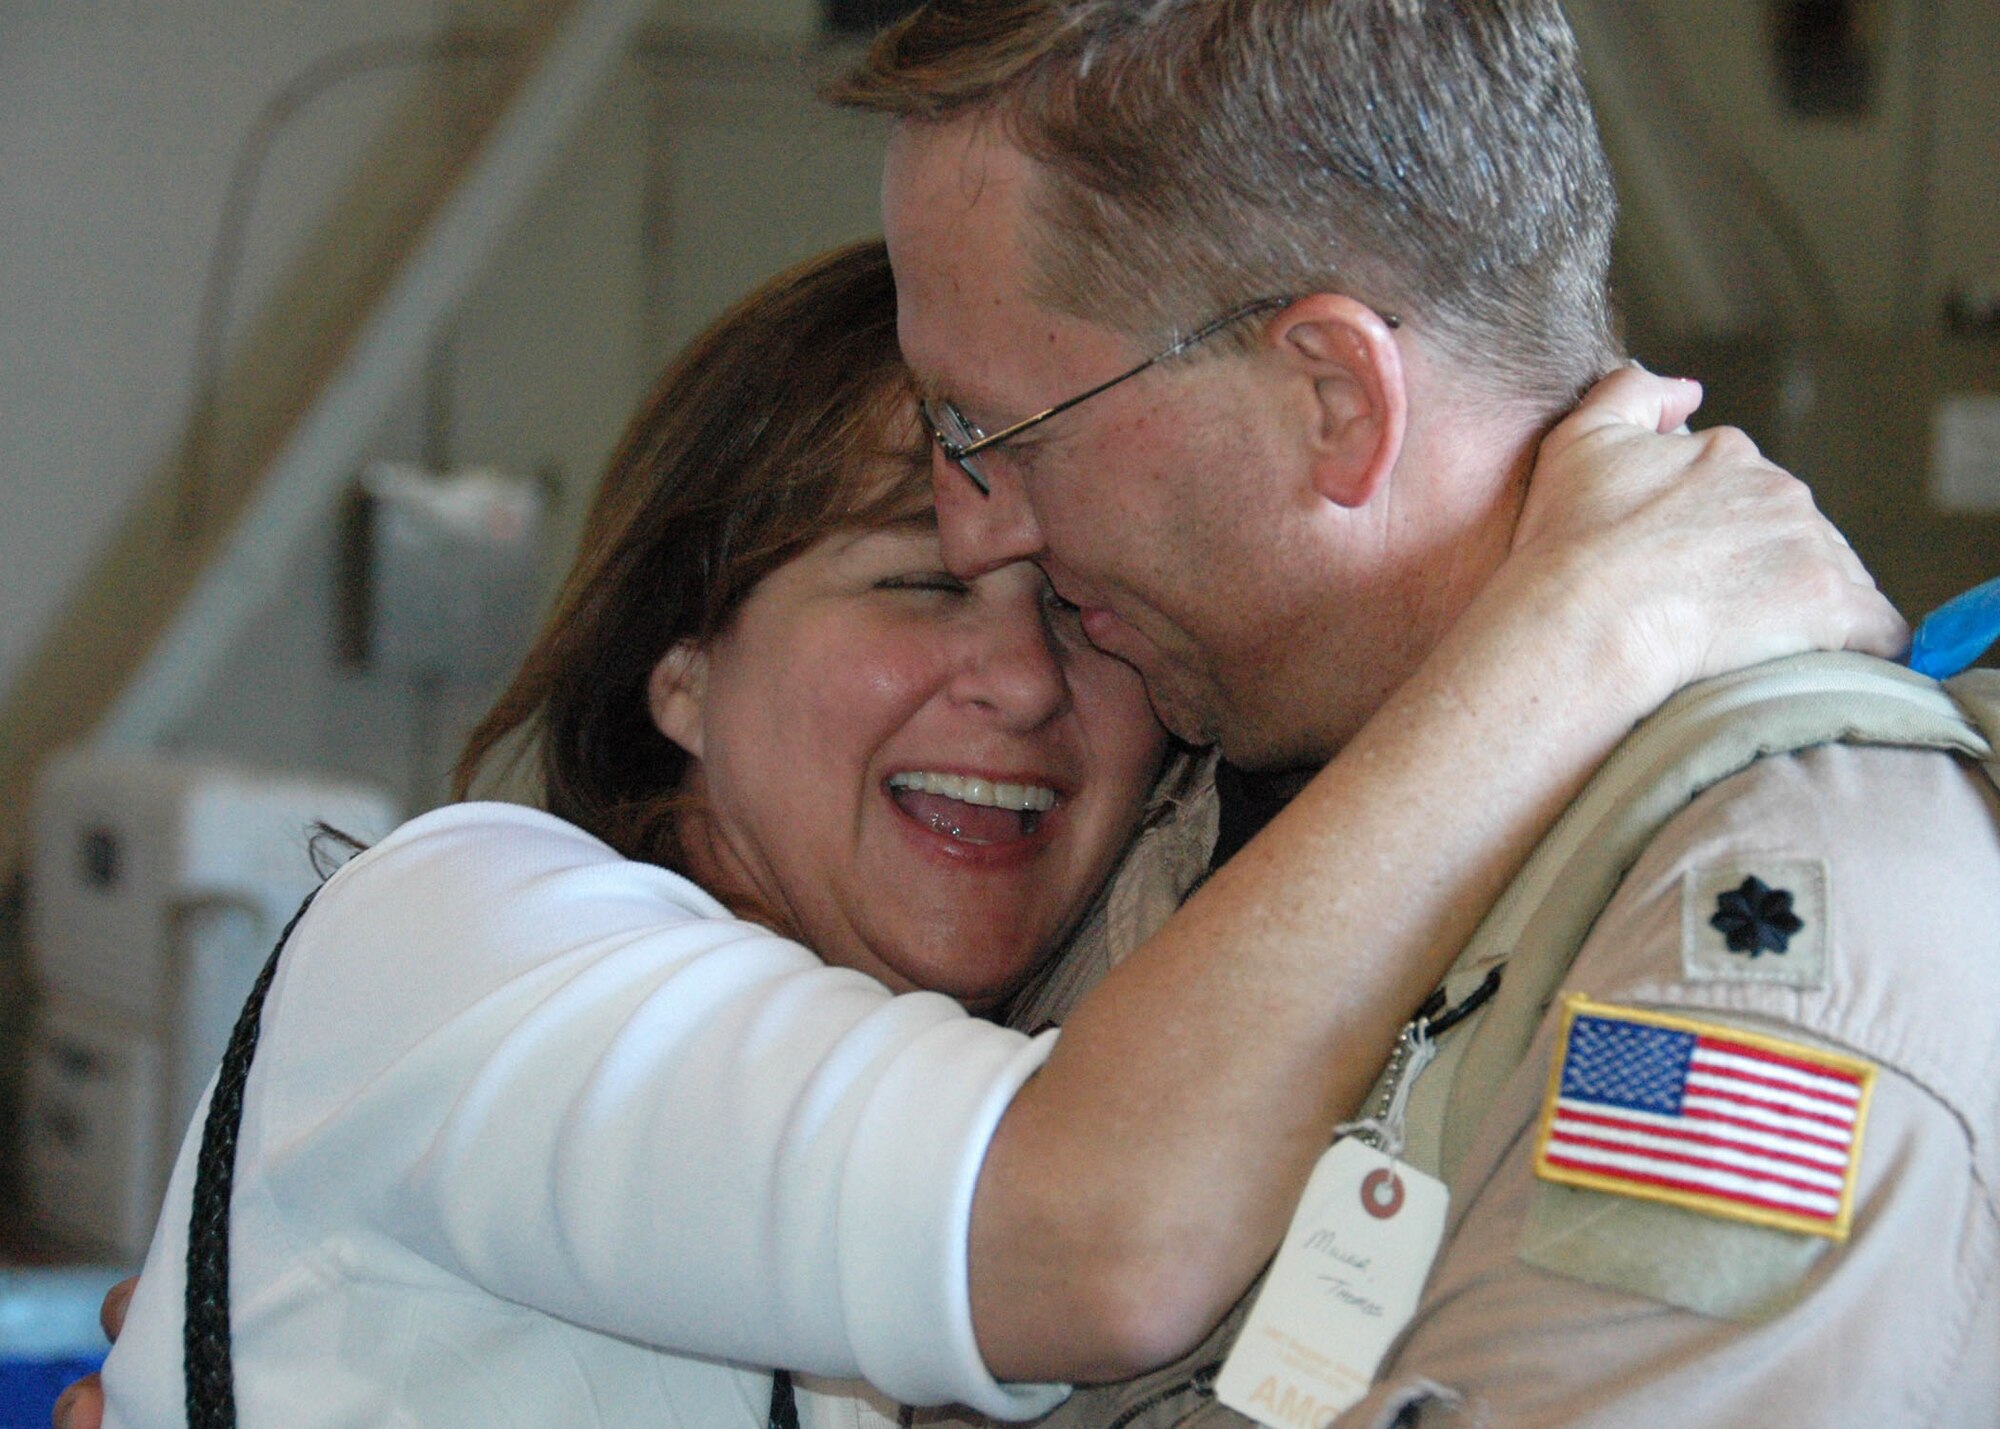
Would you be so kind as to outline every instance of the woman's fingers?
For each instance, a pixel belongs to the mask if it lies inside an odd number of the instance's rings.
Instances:
[[[93,1374],[67,1387],[55,1403],[52,1413],[52,1429],[102,1429],[104,1399],[100,1376]]]
[[[1656,376],[1634,362],[1609,374],[1590,389],[1578,406],[1550,435],[1552,440],[1574,440],[1607,426],[1624,426],[1658,434],[1672,433],[1684,427],[1703,401],[1702,384],[1691,379]]]
[[[138,1284],[138,1276],[131,1276],[117,1283],[108,1290],[100,1306],[100,1322],[108,1339],[115,1342],[121,1332],[131,1300]]]
[[[1893,658],[1906,647],[1908,630],[1843,537],[1817,509],[1805,485],[1767,460],[1745,433],[1726,427],[1690,434],[1676,430],[1699,401],[1698,387],[1629,368],[1606,377],[1542,444],[1517,529],[1514,554],[1596,593],[1605,626],[1641,656],[1664,692],[1692,680],[1808,649],[1849,649]]]
[[[104,1399],[101,1376],[93,1374],[69,1385],[58,1398],[52,1410],[53,1429],[101,1429],[104,1410]],[[100,1306],[100,1323],[108,1339],[116,1341],[122,1330],[139,1279],[136,1275],[120,1281],[108,1290]]]

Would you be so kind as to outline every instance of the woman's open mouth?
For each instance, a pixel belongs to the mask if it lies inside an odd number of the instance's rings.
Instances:
[[[1057,791],[1045,785],[996,781],[970,776],[922,771],[906,771],[891,775],[887,782],[890,795],[904,812],[938,834],[966,843],[983,845],[1013,842],[1033,835],[1039,827],[1042,814],[1056,805]]]

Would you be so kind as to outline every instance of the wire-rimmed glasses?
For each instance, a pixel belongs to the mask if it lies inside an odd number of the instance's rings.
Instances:
[[[990,494],[990,481],[973,460],[979,453],[999,446],[1027,430],[1129,380],[1157,364],[1186,351],[1245,317],[1282,306],[1293,300],[1278,296],[1259,299],[1229,311],[1132,367],[1080,393],[987,436],[948,399],[922,402],[921,413],[941,451],[973,484],[982,495]]]

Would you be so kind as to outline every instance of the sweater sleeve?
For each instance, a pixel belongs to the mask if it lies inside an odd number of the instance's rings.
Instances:
[[[431,1286],[442,1276],[581,1325],[680,1352],[867,1380],[908,1403],[959,1401],[1010,1419],[1046,1410],[1064,1393],[1060,1386],[999,1386],[984,1369],[972,1331],[966,1263],[972,1195],[985,1150],[1005,1106],[1053,1045],[971,1018],[952,1000],[927,992],[897,996],[860,972],[826,967],[809,950],[735,917],[676,874],[627,861],[558,819],[504,806],[459,806],[414,822],[340,873],[301,925],[272,992],[256,1113],[273,1211],[293,1240],[318,1246],[383,1237],[399,1252],[391,1272]]]

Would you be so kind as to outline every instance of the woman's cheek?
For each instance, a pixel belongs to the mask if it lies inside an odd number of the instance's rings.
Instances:
[[[893,708],[907,701],[921,703],[922,698],[945,681],[948,664],[947,640],[937,629],[919,625],[915,630],[896,627],[871,632],[862,639],[850,639],[832,662],[825,686],[865,690],[871,703],[881,708]]]

